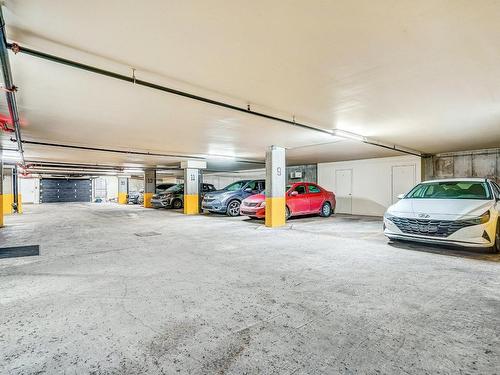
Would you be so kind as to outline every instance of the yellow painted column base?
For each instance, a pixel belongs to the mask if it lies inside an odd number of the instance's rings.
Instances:
[[[4,195],[0,194],[0,227],[3,227],[4,223],[4,222],[3,215],[4,217],[3,208],[3,196]],[[1,180],[0,182],[1,184]]]
[[[118,192],[118,203],[121,204],[127,204],[127,193],[120,192],[119,194]]]
[[[154,193],[144,193],[144,201],[143,206],[146,208],[151,208],[153,207],[151,201],[153,194]]]
[[[191,195],[184,195],[184,214],[190,215],[199,213],[199,201],[198,194],[193,194]]]
[[[14,194],[10,193],[11,194],[6,194],[0,195],[0,199],[2,204],[2,207],[0,207],[0,211],[4,215],[8,215],[13,214],[14,211],[12,206],[14,202]],[[22,198],[21,194],[18,194],[18,213],[23,213]]]
[[[285,212],[286,202],[286,197],[266,197],[265,222],[265,227],[277,227],[284,226],[286,222],[286,216]]]
[[[3,209],[2,211],[4,215],[12,214],[13,212],[12,206],[13,200],[14,195],[11,193],[9,194],[3,194],[3,200],[2,198],[3,204]]]

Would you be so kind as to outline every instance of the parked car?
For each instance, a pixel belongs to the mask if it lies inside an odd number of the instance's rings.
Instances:
[[[130,192],[128,195],[128,203],[131,204],[143,204],[144,202],[144,189],[141,189],[137,192]],[[155,189],[155,193],[161,193],[171,187],[177,185],[174,183],[161,183],[163,184],[158,184]]]
[[[153,195],[151,202],[154,208],[172,208],[179,209],[183,207],[184,193],[184,184],[178,184],[169,188],[161,193]],[[216,190],[214,185],[210,184],[203,183],[201,187],[201,197],[203,197],[205,193]]]
[[[161,183],[163,184],[158,184],[155,189],[155,193],[158,194],[160,194],[164,192],[168,189],[178,184],[174,183]]]
[[[221,213],[226,214],[229,216],[236,216],[240,215],[240,205],[243,199],[244,199],[251,195],[257,194],[263,191],[265,187],[265,180],[242,180],[233,183],[220,190],[212,192],[206,194],[202,202],[202,209],[214,213]]]
[[[451,179],[427,181],[417,185],[408,193],[399,197],[399,201],[388,208],[384,216],[384,232],[388,239],[417,241],[438,244],[449,244],[470,247],[489,247],[494,252],[500,252],[500,226],[499,222],[500,198],[500,186],[490,179]]]
[[[128,203],[131,204],[141,204],[139,203],[143,202],[143,196],[144,190],[142,189],[138,190],[140,191],[134,192],[130,192],[128,195]]]
[[[304,182],[299,182],[286,187],[286,217],[287,219],[293,216],[297,216],[311,214],[318,214],[324,217],[328,217],[334,212],[336,204],[335,194],[325,189],[314,183]],[[240,210],[241,215],[245,215],[254,218],[265,218],[265,193],[249,196],[242,202]]]

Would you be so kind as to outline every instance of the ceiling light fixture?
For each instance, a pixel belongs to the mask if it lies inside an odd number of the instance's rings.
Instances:
[[[339,129],[336,129],[332,130],[332,135],[335,136],[343,138],[357,141],[362,142],[367,142],[367,138],[366,137],[359,134]]]

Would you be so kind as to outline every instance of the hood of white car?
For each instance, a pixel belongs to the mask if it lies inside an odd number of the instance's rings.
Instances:
[[[387,213],[392,215],[413,218],[444,220],[455,220],[468,219],[480,216],[493,206],[494,202],[490,200],[460,199],[402,199],[387,209]]]

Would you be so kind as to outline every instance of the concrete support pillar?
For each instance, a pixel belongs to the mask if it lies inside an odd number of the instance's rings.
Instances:
[[[156,170],[152,169],[149,169],[144,171],[144,201],[143,206],[146,208],[152,208],[151,200],[153,195],[156,191]]]
[[[0,228],[3,227],[4,221],[3,202],[3,161],[0,154]]]
[[[184,214],[199,214],[199,170],[192,168],[184,168]]]
[[[206,162],[202,161],[195,161],[190,160],[181,162],[181,166],[184,170],[184,213],[189,215],[194,214],[198,214],[200,211],[199,203],[200,205],[200,185],[203,181],[200,181],[200,170],[206,168]]]
[[[128,203],[129,183],[129,178],[127,177],[118,177],[118,203],[121,204],[126,204]]]
[[[286,200],[285,196],[286,180],[285,148],[274,146],[270,146],[266,153],[266,201],[265,224],[268,227],[279,227],[285,225],[286,215]]]
[[[3,167],[3,174],[2,178],[3,184],[3,215],[13,214],[13,208],[12,206],[14,202],[13,185],[13,181],[12,168],[7,168]]]

